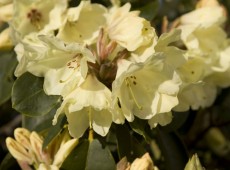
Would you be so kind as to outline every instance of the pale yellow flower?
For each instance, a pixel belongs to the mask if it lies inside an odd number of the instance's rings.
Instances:
[[[107,32],[110,39],[116,42],[121,46],[125,48],[129,51],[133,51],[142,46],[148,45],[156,35],[155,33],[155,29],[151,26],[149,22],[143,18],[139,17],[139,11],[130,11],[131,5],[128,3],[120,7],[114,6],[116,7],[111,8],[107,16],[107,24],[105,28],[106,33]]]
[[[37,37],[35,33],[35,36],[32,36],[31,39],[24,39],[24,43],[23,41],[22,44],[18,44],[15,49],[19,62],[14,75],[19,76],[27,71],[37,76],[41,77],[45,77],[44,84],[44,88],[45,92],[49,95],[61,95],[65,96],[86,77],[88,70],[87,62],[95,62],[95,57],[89,49],[80,44],[76,43],[70,43],[66,44],[60,40],[55,37],[49,36],[41,36]]]
[[[88,75],[83,83],[69,94],[69,95],[63,98],[63,102],[61,106],[58,110],[53,120],[54,125],[57,121],[58,116],[62,113],[65,113],[67,117],[69,131],[72,136],[77,138],[82,136],[88,127],[92,127],[94,131],[102,136],[104,136],[108,133],[110,126],[112,122],[112,114],[110,111],[111,96],[111,92],[105,85],[98,81],[96,77],[92,75]]]
[[[67,7],[67,0],[48,0],[50,1],[42,0],[29,1],[27,0],[15,0],[13,4],[14,6],[14,12],[12,20],[10,24],[14,31],[13,32],[14,41],[17,43],[19,41],[26,35],[32,32],[39,32],[43,30],[47,33],[50,31],[53,31],[61,26],[62,22],[63,14],[65,11]]]
[[[107,13],[107,9],[103,6],[99,4],[94,4],[89,1],[81,1],[81,2],[78,7],[70,8],[68,10],[66,17],[65,22],[61,28],[60,29],[57,36],[67,42],[73,42],[84,43],[88,45],[89,45],[96,42],[95,41],[99,34],[100,28],[104,25],[106,21],[105,14]]]
[[[160,53],[156,53],[150,57],[143,63],[133,63],[126,60],[120,60],[118,64],[118,70],[116,78],[113,83],[112,89],[113,109],[114,122],[119,123],[123,123],[125,118],[130,122],[134,120],[134,115],[142,119],[150,119],[157,114],[163,113],[170,112],[172,108],[178,104],[177,95],[181,81],[177,75],[174,71],[170,72],[164,70],[164,55]]]

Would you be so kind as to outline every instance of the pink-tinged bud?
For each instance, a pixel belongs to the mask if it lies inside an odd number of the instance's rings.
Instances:
[[[44,151],[43,151],[42,147],[43,143],[43,139],[35,132],[32,132],[30,136],[30,141],[32,149],[36,157],[38,162],[42,163],[43,162],[48,164],[52,161],[50,161],[50,157],[49,154]]]

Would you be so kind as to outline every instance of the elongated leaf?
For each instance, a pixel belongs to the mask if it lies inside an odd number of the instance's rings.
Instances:
[[[46,95],[43,89],[43,78],[36,77],[29,73],[25,73],[14,82],[12,93],[12,102],[13,108],[17,110],[19,112],[29,116],[37,116],[44,115],[50,112],[60,100],[60,96],[50,96]]]
[[[152,0],[152,2],[150,2],[144,6],[139,9],[141,11],[140,16],[150,21],[154,19],[154,18],[157,14],[159,9],[159,1],[157,0]]]
[[[0,170],[20,170],[20,168],[17,162],[12,156],[9,152],[2,161],[0,165]]]
[[[177,134],[173,132],[167,133],[158,128],[157,130],[158,134],[159,145],[161,149],[163,157],[165,162],[166,170],[171,170],[176,168],[176,169],[180,170],[184,169],[185,166],[188,160],[188,155],[185,146],[180,139]]]
[[[146,120],[138,119],[140,118],[135,118],[134,121],[129,123],[131,127],[134,131],[140,135],[142,135],[145,139],[145,140],[149,142],[150,140],[151,142],[151,138],[149,133],[148,135],[148,130],[150,130],[150,126],[149,128],[148,124]],[[151,134],[151,131],[150,132]]]
[[[122,159],[123,157],[127,157],[128,161],[131,162],[135,159],[135,158],[140,157],[146,152],[142,145],[137,141],[135,137],[131,135],[127,126],[123,125],[117,125],[116,128],[116,133],[118,146],[118,150],[119,158]]]
[[[14,80],[14,76],[13,73],[16,66],[17,61],[16,58],[15,54],[13,51],[9,51],[3,52],[0,51],[0,105],[5,102],[9,99],[10,99],[11,93],[12,88]]]
[[[96,139],[90,143],[90,144],[88,152],[86,166],[85,170],[115,170],[116,168],[115,162],[108,148],[107,147],[103,148],[100,142]]]
[[[89,145],[89,141],[85,140],[81,142],[80,142],[72,151],[68,156],[64,162],[63,163],[60,169],[63,170],[83,170],[85,169],[87,157]]]
[[[67,121],[66,116],[63,114],[59,116],[57,124],[55,126],[51,126],[46,137],[45,138],[43,143],[43,147],[44,149],[47,145],[48,146],[49,143],[60,133]]]

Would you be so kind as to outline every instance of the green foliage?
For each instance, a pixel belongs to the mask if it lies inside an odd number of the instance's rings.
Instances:
[[[89,147],[89,141],[87,140],[83,140],[76,146],[65,160],[62,165],[60,169],[63,170],[70,170],[79,169],[84,170],[86,165],[88,149]]]
[[[132,136],[127,126],[125,125],[117,125],[116,128],[117,146],[119,157],[121,159],[126,156],[128,161],[133,161],[135,158],[140,157],[145,153],[146,153],[146,151],[143,146],[139,143],[133,135]]]
[[[151,1],[153,2],[150,2],[138,9],[137,7],[137,9],[141,11],[140,16],[150,21],[151,21],[155,18],[158,13],[159,7],[159,1],[155,0]]]
[[[60,100],[60,96],[50,96],[46,95],[43,89],[43,78],[36,77],[29,73],[25,73],[15,81],[12,91],[12,104],[14,109],[23,114],[30,116],[37,116],[44,115],[51,111]]]
[[[150,142],[151,140],[151,134],[149,133],[152,133],[148,131],[150,131],[150,128],[146,120],[138,119],[140,118],[135,118],[134,121],[129,123],[133,131],[134,131],[140,135],[143,136],[146,141]]]
[[[115,170],[116,168],[115,162],[108,148],[107,147],[103,147],[100,142],[96,139],[95,139],[91,142],[84,140],[77,145],[77,146],[70,154],[67,158],[62,165],[61,170],[73,170],[77,169],[86,170]]]
[[[188,157],[187,152],[184,145],[182,141],[177,134],[173,132],[167,133],[158,128],[157,131],[158,138],[159,142],[160,150],[161,148],[162,155],[164,155],[165,168],[166,170],[170,170],[173,168],[171,167],[176,167],[176,169],[184,169],[185,166],[188,160]]]
[[[98,169],[103,170],[115,170],[115,162],[108,148],[107,147],[103,147],[100,142],[96,139],[95,139],[90,143],[88,152],[86,165],[85,169],[88,170],[94,170]]]
[[[51,111],[44,115],[34,117],[28,116],[23,114],[22,117],[22,127],[29,129],[31,131],[37,131],[39,132],[47,129],[53,126],[52,123],[52,119],[53,121],[54,116],[56,113],[56,111],[60,105],[58,102],[57,104]]]
[[[17,62],[15,52],[14,54],[13,50],[11,51],[4,51],[6,52],[0,51],[0,105],[4,103],[5,102],[10,99],[12,87],[14,82],[14,77],[13,75],[15,67]]]
[[[63,113],[58,119],[58,121],[56,125],[50,127],[48,131],[48,133],[45,138],[43,144],[43,148],[47,147],[52,140],[61,132],[64,126],[67,122],[66,116]]]

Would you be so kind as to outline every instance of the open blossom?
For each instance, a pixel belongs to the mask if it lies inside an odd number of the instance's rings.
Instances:
[[[65,23],[61,26],[57,35],[60,38],[67,42],[73,42],[84,43],[89,45],[96,42],[95,41],[96,37],[98,37],[100,29],[106,22],[105,14],[107,13],[107,9],[103,6],[99,4],[93,4],[89,2],[91,1],[81,1],[81,3],[76,7],[69,8],[65,18]]]
[[[226,87],[230,83],[227,78],[230,67],[229,48],[229,41],[225,32],[222,27],[226,19],[226,15],[224,9],[218,2],[214,0],[210,1],[202,0],[197,4],[197,8],[193,11],[183,15],[179,18],[180,22],[178,27],[181,31],[181,38],[183,42],[187,49],[185,56],[186,62],[178,68],[178,72],[184,83],[183,84],[178,95],[179,100],[179,104],[174,110],[180,111],[184,111],[190,108],[195,109],[204,108],[210,106],[214,101],[216,97],[217,93],[218,86],[222,87]],[[216,80],[220,80],[219,82]]]
[[[130,4],[126,4],[121,7],[114,7],[108,12],[106,8],[98,4],[92,4],[88,1],[82,1],[79,6],[68,10],[66,15],[65,22],[55,36],[32,33],[24,37],[15,49],[19,63],[14,74],[18,77],[27,71],[36,76],[44,77],[44,90],[47,95],[61,95],[63,100],[53,120],[53,124],[56,124],[60,114],[65,114],[68,121],[68,128],[71,135],[76,138],[81,137],[88,128],[92,129],[101,136],[105,136],[108,132],[112,122],[119,123],[124,123],[125,119],[130,122],[134,120],[135,116],[147,120],[151,127],[155,127],[157,124],[166,125],[172,120],[171,110],[178,104],[178,94],[181,80],[176,71],[177,66],[176,62],[169,63],[175,59],[183,60],[183,52],[169,45],[172,41],[162,37],[159,45],[158,38],[153,27],[151,27],[149,22],[138,16],[139,12],[135,11],[130,11]],[[86,19],[92,15],[103,17],[98,22],[92,18]],[[68,33],[73,31],[73,36],[70,37]],[[88,20],[88,26],[84,21]]]
[[[77,139],[71,139],[68,134],[69,133],[63,133],[56,138],[51,144],[48,148],[44,149],[42,148],[43,142],[43,137],[38,134],[35,131],[31,132],[24,128],[17,128],[14,132],[15,139],[8,137],[6,140],[6,144],[8,149],[12,155],[18,162],[22,169],[28,170],[32,170],[30,166],[34,166],[34,167],[39,169],[40,170],[55,170],[60,168],[62,163],[75,146],[77,145],[78,141]]]
[[[14,11],[12,20],[10,24],[13,30],[13,35],[15,43],[16,42],[20,41],[24,36],[32,32],[37,32],[44,31],[47,33],[56,29],[59,28],[62,23],[63,14],[65,11],[67,7],[67,0],[48,0],[50,1],[42,0],[29,1],[25,0],[15,0],[13,4],[14,6]]]
[[[80,86],[74,90],[67,96],[62,100],[64,100],[61,106],[58,110],[52,123],[56,123],[58,115],[64,112],[66,114],[69,125],[68,126],[71,136],[76,137],[80,137],[83,135],[87,128],[92,126],[92,128],[94,131],[102,136],[104,136],[108,133],[110,126],[112,122],[112,114],[110,111],[111,96],[111,92],[105,85],[98,81],[96,77],[92,75],[88,75],[84,82]]]
[[[116,7],[116,6],[110,9],[109,13],[107,15],[107,25],[105,29],[110,39],[116,42],[121,46],[125,48],[129,51],[133,51],[142,46],[149,44],[156,35],[155,33],[155,29],[151,26],[149,22],[143,18],[139,17],[139,11],[130,11],[131,5],[128,3],[121,7]]]
[[[163,113],[170,112],[172,108],[178,104],[177,94],[179,90],[180,80],[177,76],[175,72],[169,72],[164,69],[164,65],[163,61],[164,55],[161,53],[156,53],[143,63],[132,63],[126,60],[119,61],[118,66],[118,72],[116,78],[113,83],[112,91],[113,107],[115,108],[114,121],[118,123],[124,122],[124,117],[130,122],[134,120],[134,115],[142,119],[151,119],[155,115],[159,113]]]
[[[36,42],[28,41],[17,45],[16,49],[17,57],[18,55],[19,64],[16,69],[15,74],[16,76],[20,76],[22,74],[27,71],[37,76],[45,78],[44,83],[44,88],[45,92],[49,95],[63,95],[63,96],[73,89],[79,83],[86,77],[88,70],[87,62],[94,62],[95,58],[90,50],[81,45],[76,43],[72,43],[66,44],[60,40],[54,37],[45,36],[41,36],[38,38],[36,37],[32,40],[36,40]]]

